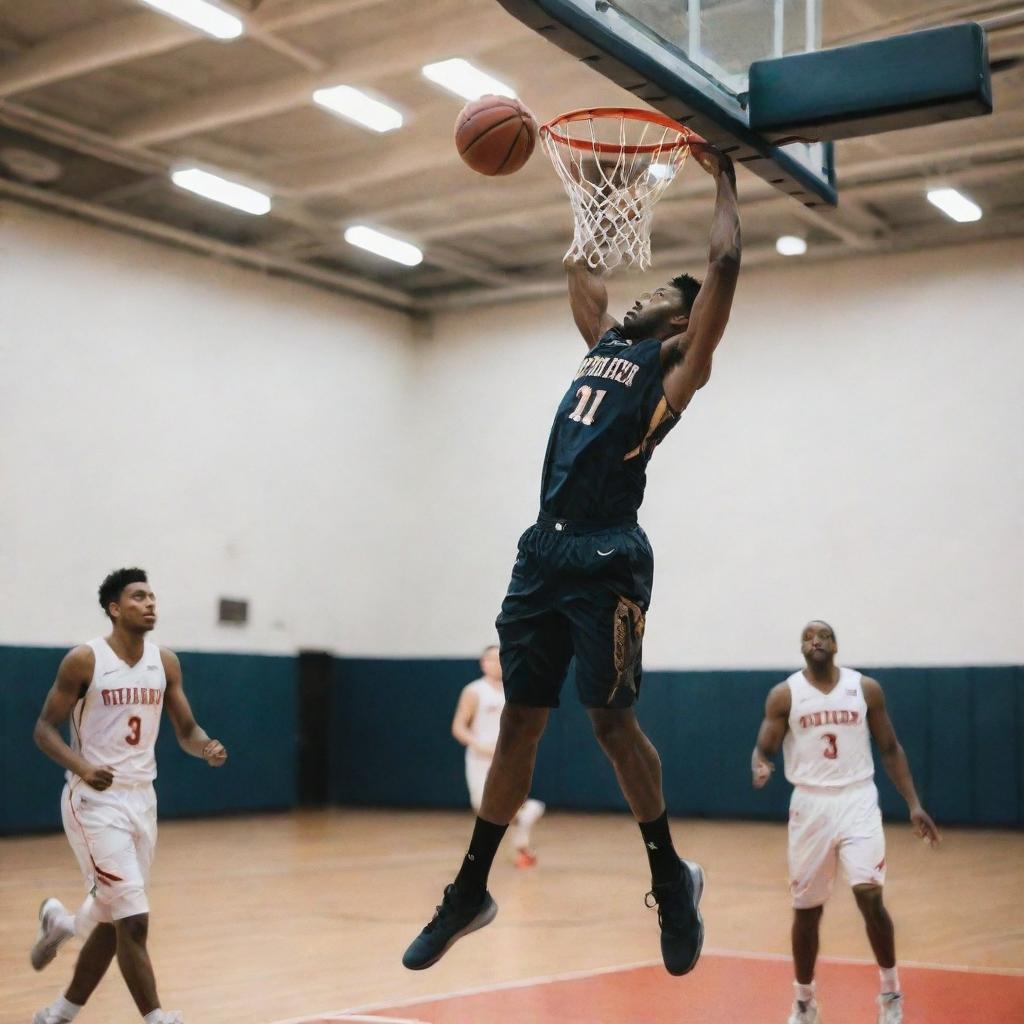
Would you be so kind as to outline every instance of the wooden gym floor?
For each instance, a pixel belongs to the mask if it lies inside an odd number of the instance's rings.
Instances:
[[[162,823],[151,887],[151,947],[164,1007],[183,1010],[186,1024],[269,1024],[276,1021],[423,1021],[435,1024],[620,1022],[624,1024],[782,1024],[791,1001],[784,825],[675,820],[676,846],[708,870],[706,954],[692,976],[674,980],[659,967],[657,916],[642,905],[648,881],[640,835],[627,815],[549,814],[535,830],[540,866],[518,873],[500,852],[491,887],[501,909],[494,925],[458,943],[432,970],[412,974],[399,964],[404,947],[427,919],[460,860],[472,821],[468,812],[333,811]],[[1024,832],[947,830],[942,849],[931,853],[901,825],[888,826],[888,904],[896,924],[901,973],[908,998],[907,1024],[978,1024],[1024,1020]],[[66,986],[78,945],[73,939],[46,971],[35,975],[27,961],[40,899],[52,893],[74,907],[82,895],[76,866],[62,834],[0,840],[0,1024],[22,1024]],[[840,885],[825,913],[819,991],[829,1024],[871,1023],[877,976],[849,890]],[[81,1016],[79,1024],[128,1024],[139,1019],[114,966]]]

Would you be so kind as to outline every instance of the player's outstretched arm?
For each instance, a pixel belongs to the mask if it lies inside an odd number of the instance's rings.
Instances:
[[[619,324],[608,312],[608,298],[606,286],[598,271],[592,270],[584,260],[568,257],[562,262],[566,270],[570,305],[575,323],[589,348],[593,348],[604,334]]]
[[[884,694],[878,681],[863,676],[862,685],[868,709],[867,717],[870,732],[878,747],[883,766],[886,772],[907,804],[915,833],[932,846],[941,842],[941,836],[935,824],[922,807],[919,800],[905,753],[897,738],[886,708]]]
[[[99,791],[107,789],[113,783],[114,773],[109,767],[93,765],[75,751],[64,741],[60,728],[67,720],[91,681],[95,666],[95,654],[89,646],[83,645],[71,650],[63,659],[52,687],[47,696],[33,731],[33,738],[40,750],[52,760],[79,777],[91,787]]]
[[[706,384],[710,376],[713,354],[723,335],[729,318],[739,273],[741,254],[741,235],[734,167],[731,160],[710,146],[693,147],[693,156],[715,180],[717,192],[709,245],[709,262],[702,286],[695,300],[683,334],[664,343],[668,352],[664,382],[665,394],[671,406],[679,413],[686,408],[696,391]]]
[[[772,688],[766,700],[765,715],[760,727],[751,760],[752,783],[756,789],[764,788],[775,769],[771,759],[778,753],[788,728],[788,721],[791,704],[791,692],[789,687],[784,681]]]
[[[222,766],[227,758],[227,752],[220,742],[211,738],[196,722],[184,691],[180,662],[174,652],[161,647],[160,654],[166,677],[165,704],[180,747],[188,754],[203,759],[212,767]]]

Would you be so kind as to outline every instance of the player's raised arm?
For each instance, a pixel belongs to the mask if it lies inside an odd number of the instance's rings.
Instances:
[[[47,696],[33,731],[33,737],[39,749],[52,760],[81,778],[89,786],[99,791],[109,788],[113,781],[113,772],[109,767],[91,764],[64,741],[59,729],[67,720],[92,678],[96,656],[88,645],[73,648],[63,659],[52,687]]]
[[[885,771],[907,804],[915,833],[932,846],[941,842],[941,836],[934,822],[924,810],[917,795],[908,761],[901,745],[898,740],[887,712],[884,694],[879,683],[872,678],[862,677],[863,694],[868,707],[867,718],[869,729],[878,749]]]
[[[619,326],[617,322],[608,312],[608,300],[607,289],[599,271],[591,269],[582,258],[567,257],[563,262],[566,271],[570,305],[575,323],[589,348],[593,348],[608,329]]]
[[[724,333],[729,317],[739,273],[741,253],[741,236],[734,167],[730,159],[709,146],[693,146],[693,156],[715,180],[717,192],[709,245],[709,263],[704,280],[689,316],[685,333],[666,342],[666,346],[675,346],[674,358],[670,358],[664,380],[665,395],[677,413],[687,407],[695,392],[709,380],[713,354]]]
[[[788,721],[791,705],[791,691],[787,683],[783,682],[773,687],[766,700],[765,715],[759,730],[751,760],[752,782],[755,788],[763,788],[770,779],[775,767],[770,760],[778,753],[788,728]]]
[[[222,766],[227,758],[227,752],[220,742],[209,737],[196,721],[184,691],[180,663],[176,655],[166,648],[160,648],[160,654],[166,677],[165,705],[180,747],[188,754],[203,759],[212,767]]]

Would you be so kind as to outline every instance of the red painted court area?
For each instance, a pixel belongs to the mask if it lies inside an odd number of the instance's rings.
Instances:
[[[791,968],[787,958],[705,953],[695,974],[681,979],[670,977],[660,965],[646,965],[591,974],[533,981],[482,991],[471,991],[403,1005],[366,1007],[312,1018],[293,1024],[323,1024],[350,1021],[414,1024],[657,1024],[785,1024],[792,1000]],[[976,970],[900,965],[900,975],[906,997],[906,1024],[1008,1024],[1024,1020],[1024,974],[992,973]],[[817,988],[826,1024],[872,1024],[876,1020],[877,968],[865,963],[821,961]]]

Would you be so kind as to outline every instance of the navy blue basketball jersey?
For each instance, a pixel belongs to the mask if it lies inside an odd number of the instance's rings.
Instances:
[[[660,341],[654,338],[632,343],[616,327],[605,333],[581,363],[556,413],[546,452],[541,489],[541,511],[550,516],[567,519],[623,521],[634,517],[643,500],[647,466],[654,448],[679,419],[664,396]]]

